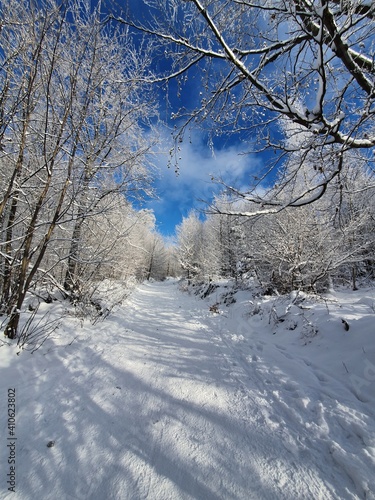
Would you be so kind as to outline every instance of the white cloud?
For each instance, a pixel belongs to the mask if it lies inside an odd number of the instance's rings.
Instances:
[[[161,200],[150,203],[150,207],[154,209],[156,217],[165,215],[168,210],[177,210],[185,216],[190,208],[197,205],[197,199],[211,200],[214,193],[218,191],[218,186],[211,181],[212,177],[223,179],[227,183],[233,185],[246,185],[250,180],[250,176],[259,168],[259,161],[254,155],[243,154],[244,146],[238,143],[229,145],[225,147],[218,147],[213,151],[208,145],[203,134],[199,131],[195,131],[179,145],[181,149],[177,152],[178,164],[178,174],[175,173],[173,161],[171,167],[167,167],[170,158],[168,151],[174,145],[170,132],[164,129],[161,132],[161,144],[154,160],[160,172],[160,179],[155,183]]]

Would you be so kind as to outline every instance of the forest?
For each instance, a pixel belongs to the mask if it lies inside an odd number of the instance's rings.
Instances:
[[[87,315],[104,315],[97,291],[104,280],[118,280],[127,288],[146,280],[178,276],[197,283],[226,278],[246,288],[251,279],[265,295],[279,295],[298,290],[320,294],[337,285],[355,289],[374,280],[375,216],[374,152],[375,144],[375,5],[364,0],[279,0],[272,2],[241,0],[143,0],[143,16],[134,2],[105,2],[41,0],[2,0],[0,4],[0,305],[2,331],[10,339],[21,338],[27,315],[36,313],[40,303],[57,299],[69,301]],[[141,201],[157,195],[152,184],[156,176],[155,151],[161,147],[159,128],[164,120],[159,101],[168,99],[168,89],[177,88],[174,100],[188,92],[193,78],[196,91],[187,108],[182,99],[170,119],[175,123],[169,161],[178,169],[179,145],[188,139],[189,131],[198,126],[207,135],[207,148],[214,152],[216,139],[241,134],[245,153],[269,154],[246,186],[228,185],[218,171],[212,179],[216,197],[207,201],[204,213],[191,211],[176,228],[175,242],[166,242],[158,232],[153,211],[143,208]],[[164,56],[164,64],[155,63]]]

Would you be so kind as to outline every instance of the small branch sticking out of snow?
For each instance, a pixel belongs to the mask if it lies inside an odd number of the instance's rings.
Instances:
[[[219,313],[219,309],[218,308],[219,304],[214,304],[210,306],[209,309],[210,312],[218,314]]]
[[[348,331],[350,327],[348,323],[345,319],[342,319],[342,321],[345,331]]]

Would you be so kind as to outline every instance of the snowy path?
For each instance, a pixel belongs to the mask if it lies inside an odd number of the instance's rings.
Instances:
[[[373,437],[359,424],[355,425],[359,409],[340,406],[323,374],[301,359],[292,359],[282,347],[256,340],[250,345],[236,339],[224,318],[212,316],[203,302],[180,292],[173,281],[142,285],[125,305],[103,323],[71,332],[69,338],[77,337],[70,345],[56,343],[42,354],[22,354],[11,367],[0,367],[0,376],[12,377],[14,382],[1,385],[1,399],[5,401],[5,388],[15,386],[17,394],[17,466],[16,493],[7,492],[2,477],[0,498],[31,499],[96,499],[100,500],[181,499],[318,499],[373,498],[371,478],[366,483],[367,464],[374,464]],[[353,453],[352,465],[348,468],[348,451],[340,448],[344,439],[355,440],[353,450],[358,450],[360,443],[369,461],[357,462]],[[5,446],[3,438],[1,459],[4,460]],[[56,443],[50,449],[45,445],[52,440]],[[63,327],[69,332],[69,319]]]

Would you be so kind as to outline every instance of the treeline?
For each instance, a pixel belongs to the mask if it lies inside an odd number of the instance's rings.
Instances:
[[[373,172],[366,170],[366,163],[353,153],[343,167],[341,174],[329,187],[324,197],[314,203],[292,208],[288,207],[271,214],[263,213],[258,204],[243,201],[232,191],[217,197],[210,213],[203,222],[193,211],[177,228],[179,261],[187,277],[197,281],[214,279],[220,277],[242,280],[251,277],[256,279],[265,293],[284,293],[294,290],[324,292],[335,282],[356,289],[360,280],[372,280],[375,276],[375,190]],[[291,179],[286,196],[289,200],[294,189],[299,191],[310,182],[309,176],[323,175],[325,166],[309,163],[299,173],[299,177]],[[277,196],[278,182],[263,196],[271,200]],[[286,179],[288,167],[278,174]]]

